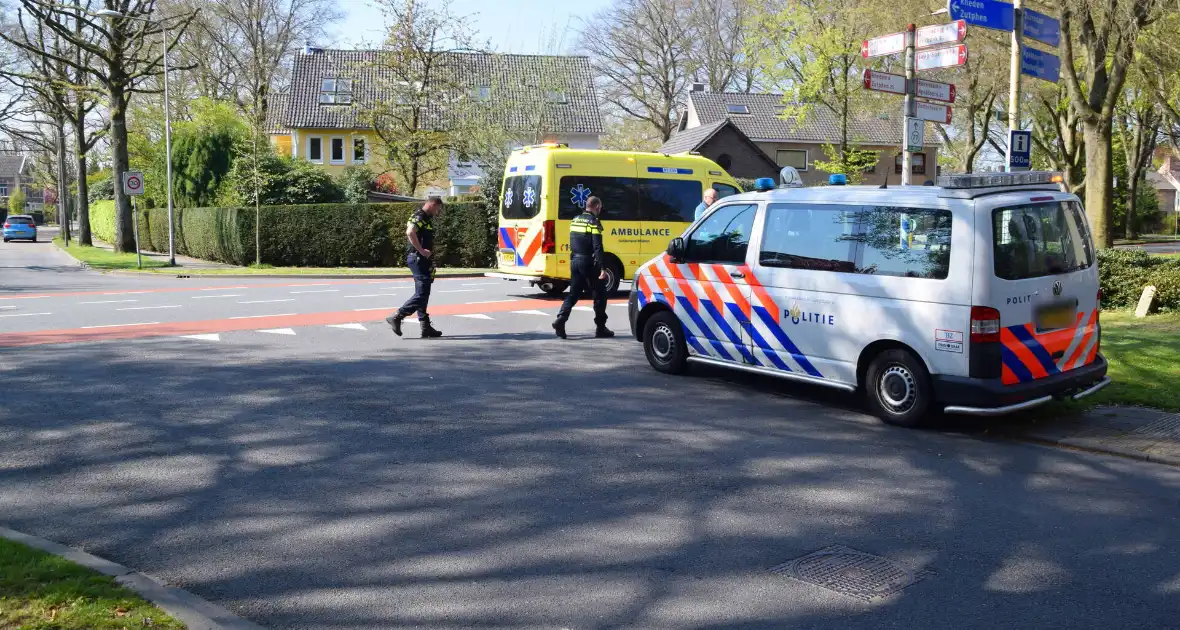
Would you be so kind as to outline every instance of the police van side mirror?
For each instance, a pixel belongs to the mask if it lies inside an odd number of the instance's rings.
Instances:
[[[685,240],[681,237],[676,237],[670,241],[666,251],[667,255],[674,260],[679,260],[683,258],[685,253]]]

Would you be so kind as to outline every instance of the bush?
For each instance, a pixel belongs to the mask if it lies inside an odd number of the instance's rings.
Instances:
[[[1098,256],[1100,284],[1103,294],[1102,307],[1111,309],[1132,308],[1137,304],[1144,288],[1150,285],[1157,287],[1157,307],[1162,311],[1180,311],[1180,260],[1150,255],[1142,250],[1127,250],[1109,249],[1100,251]]]
[[[24,211],[26,203],[26,197],[24,191],[18,186],[11,194],[8,200],[8,211],[10,215],[15,215],[24,214]]]
[[[364,166],[347,166],[337,180],[337,185],[341,190],[345,203],[362,204],[368,202],[368,192],[374,189],[374,174],[372,170]]]
[[[109,200],[113,200],[115,192],[112,178],[109,172],[104,175],[91,180],[88,175],[88,188],[87,192],[88,199],[92,204],[97,201]]]
[[[262,205],[288,205],[338,203],[344,199],[343,192],[334,179],[323,169],[303,159],[295,159],[288,156],[279,156],[270,150],[258,157],[258,186],[261,190],[260,201]],[[218,200],[219,204],[252,206],[256,189],[253,156],[244,155],[236,159],[227,178],[227,184]]]
[[[734,178],[743,192],[753,191],[755,187],[755,180],[747,178]]]
[[[90,218],[92,234],[95,238],[112,244],[115,239],[115,202],[111,200],[93,200],[90,205]]]

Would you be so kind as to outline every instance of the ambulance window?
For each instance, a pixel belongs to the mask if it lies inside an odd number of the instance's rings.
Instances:
[[[862,245],[857,261],[857,272],[867,274],[932,279],[945,279],[949,272],[951,245],[952,214],[948,211],[878,206],[864,207],[860,215],[861,233],[859,239]]]
[[[542,197],[542,177],[538,175],[530,175],[528,176],[515,176],[506,178],[501,199],[502,215],[505,219],[514,220],[529,219],[535,217],[540,212]]]
[[[995,210],[993,214],[994,272],[997,277],[1009,280],[1026,279],[1070,272],[1087,268],[1093,263],[1093,252],[1087,225],[1081,206],[1075,202],[1056,202],[1018,206]]]
[[[740,191],[735,187],[731,185],[720,183],[713,183],[711,187],[717,191],[717,198],[719,199],[738,194]]]
[[[695,209],[701,202],[703,197],[703,189],[700,181],[655,179],[640,179],[642,218],[648,221],[681,222],[692,223]]]
[[[716,208],[686,240],[686,260],[693,262],[708,262],[740,264],[745,262],[757,206],[753,204],[736,204]]]
[[[600,218],[604,221],[639,221],[638,202],[638,186],[636,178],[616,177],[564,176],[560,181],[558,218],[562,220],[571,220],[584,212],[586,199],[590,196],[599,197],[603,203],[603,211]]]
[[[855,257],[857,242],[857,215],[862,207],[813,204],[772,204],[768,206],[759,262],[761,266],[850,273],[856,272]]]

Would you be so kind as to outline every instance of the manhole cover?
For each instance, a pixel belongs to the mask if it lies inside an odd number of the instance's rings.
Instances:
[[[833,545],[772,568],[771,572],[784,575],[868,602],[872,602],[887,597],[933,574],[928,571],[912,571],[885,558],[852,549],[842,545]]]

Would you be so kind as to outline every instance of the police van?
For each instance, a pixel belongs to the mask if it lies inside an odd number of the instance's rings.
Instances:
[[[588,198],[595,195],[603,201],[602,223],[608,293],[616,290],[623,279],[631,278],[640,264],[665,250],[669,241],[690,224],[707,188],[716,188],[719,198],[741,192],[736,182],[718,164],[698,155],[570,149],[566,144],[550,143],[520,148],[512,153],[505,168],[498,226],[497,271],[485,274],[492,277],[527,281],[550,295],[559,295],[567,289],[570,277],[569,222],[584,212]]]
[[[1063,192],[1055,172],[941,176],[936,185],[881,188],[837,185],[807,188],[776,188],[773,179],[759,180],[755,191],[723,199],[635,274],[629,305],[631,329],[656,371],[681,374],[690,362],[771,375],[863,394],[872,413],[891,424],[913,427],[932,412],[992,416],[1034,407],[1058,398],[1088,396],[1108,385],[1107,364],[1100,352],[1099,285],[1096,257],[1085,213],[1077,196]]]

